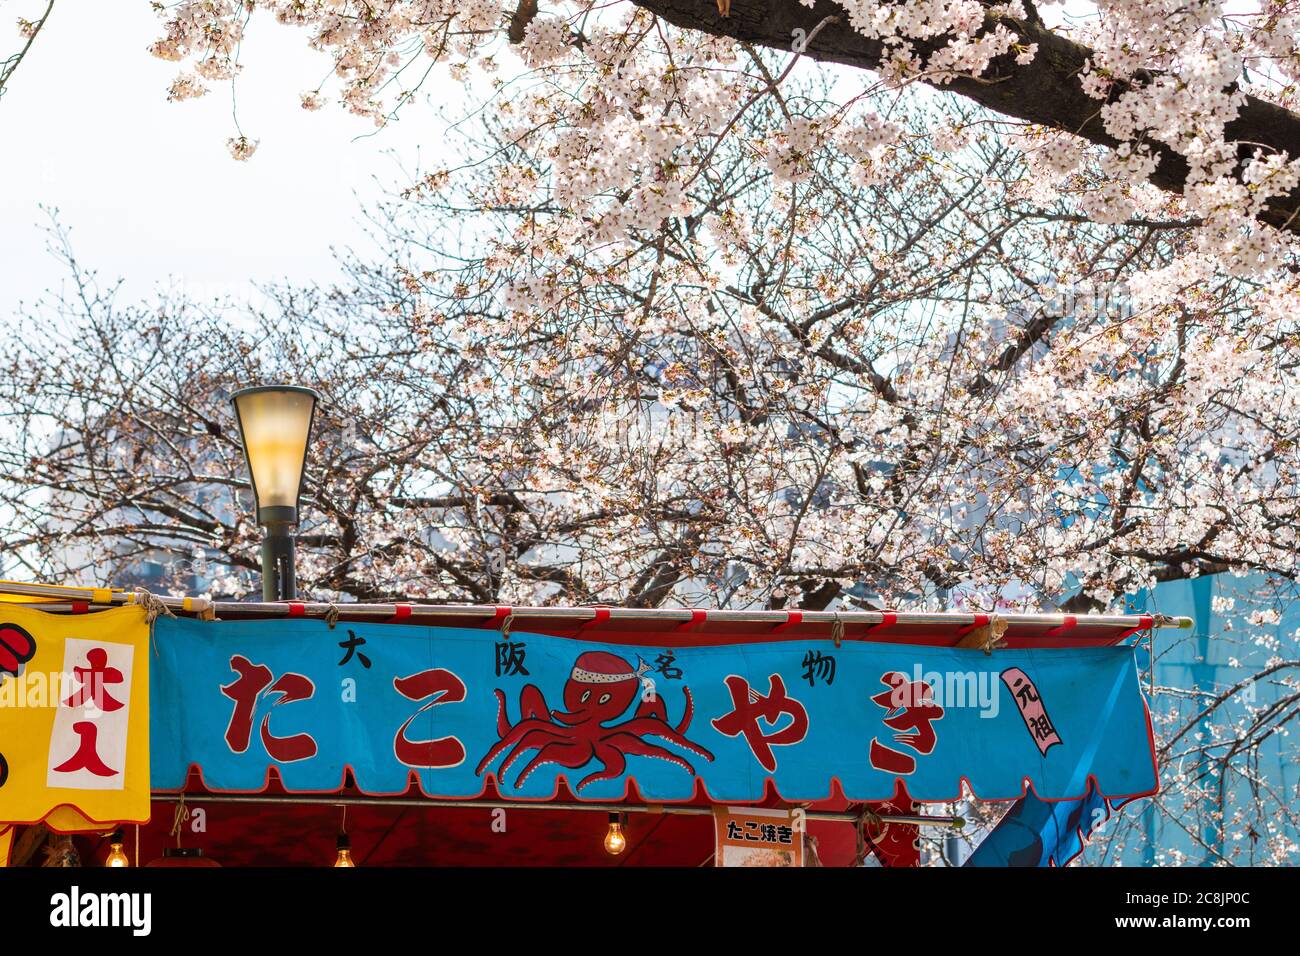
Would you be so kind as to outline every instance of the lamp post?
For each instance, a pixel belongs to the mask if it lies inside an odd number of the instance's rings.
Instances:
[[[265,386],[239,390],[232,397],[255,497],[257,520],[265,529],[262,551],[263,598],[267,601],[284,601],[296,598],[295,541],[299,502],[306,455],[318,394],[312,389],[295,386]]]

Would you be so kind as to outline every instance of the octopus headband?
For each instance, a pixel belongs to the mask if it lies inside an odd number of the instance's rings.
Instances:
[[[636,675],[630,672],[619,674],[604,674],[592,672],[575,666],[570,676],[572,680],[580,683],[597,684],[617,683],[623,681],[636,679]]]

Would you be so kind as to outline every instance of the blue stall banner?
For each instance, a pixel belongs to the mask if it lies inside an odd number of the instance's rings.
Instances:
[[[1066,866],[1083,852],[1092,836],[1106,825],[1121,808],[1129,803],[1129,799],[1112,800],[1104,797],[1093,788],[1082,800],[1043,801],[1029,795],[1013,804],[963,865],[974,867],[1053,867]]]
[[[562,777],[579,800],[624,798],[632,781],[643,800],[666,802],[692,799],[699,779],[710,798],[727,803],[760,800],[769,778],[787,801],[830,797],[835,780],[852,800],[889,800],[899,779],[915,801],[958,799],[963,779],[981,799],[1013,799],[1030,789],[1044,799],[1080,798],[1094,785],[1108,797],[1148,795],[1158,788],[1150,725],[1131,647],[971,650],[819,639],[669,648],[459,628],[288,621],[214,622],[163,618],[156,621],[156,656],[151,667],[152,779],[155,790],[180,790],[192,765],[200,768],[205,785],[217,791],[260,792],[272,767],[290,792],[336,792],[350,768],[360,791],[372,795],[404,794],[414,776],[425,795],[449,799],[478,797],[490,776],[506,798],[553,799]]]

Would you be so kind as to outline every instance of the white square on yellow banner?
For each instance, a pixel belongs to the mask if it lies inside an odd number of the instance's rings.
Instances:
[[[134,648],[131,644],[70,638],[65,643],[62,686],[49,747],[47,786],[83,790],[121,790],[125,785]]]

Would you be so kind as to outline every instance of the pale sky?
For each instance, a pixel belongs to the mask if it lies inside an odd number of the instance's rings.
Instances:
[[[330,246],[366,245],[360,222],[361,204],[424,163],[438,166],[446,129],[432,107],[421,103],[383,131],[332,103],[317,113],[302,110],[298,94],[317,85],[329,72],[329,58],[308,48],[306,31],[277,24],[261,10],[253,16],[241,52],[242,73],[235,87],[240,128],[261,145],[246,164],[231,159],[225,141],[235,134],[230,86],[219,82],[201,99],[169,104],[166,93],[181,65],[155,59],[145,49],[161,35],[160,22],[146,0],[56,0],[53,14],[0,100],[0,325],[11,322],[18,302],[32,302],[66,275],[46,250],[41,205],[58,209],[80,261],[108,281],[122,276],[127,299],[144,299],[158,285],[183,289],[194,299],[251,296],[253,283],[284,279],[306,283],[331,280],[337,273]],[[17,17],[38,18],[46,0],[0,0],[0,56],[20,49]],[[431,78],[423,91],[433,103],[457,116],[466,95],[460,84]]]
[[[329,68],[328,59],[308,49],[306,33],[255,17],[240,56],[245,68],[236,86],[240,126],[260,147],[246,164],[231,159],[225,141],[234,134],[229,84],[218,84],[203,98],[170,104],[165,94],[180,65],[152,58],[145,48],[159,36],[158,20],[144,0],[61,0],[0,101],[0,322],[9,322],[19,300],[30,302],[64,277],[60,265],[45,251],[40,204],[58,208],[79,258],[106,279],[124,276],[128,297],[143,298],[157,285],[183,286],[199,298],[250,291],[250,282],[286,278],[299,281],[328,280],[337,274],[329,247],[362,243],[359,200],[379,194],[375,178],[392,183],[420,162],[434,157],[443,133],[431,109],[419,107],[374,136],[374,126],[332,104],[315,113],[301,109],[298,93],[317,84]],[[14,23],[18,16],[37,17],[45,5],[27,0],[0,0],[0,53],[7,55],[22,44]],[[447,84],[447,100],[463,95],[459,84]]]

